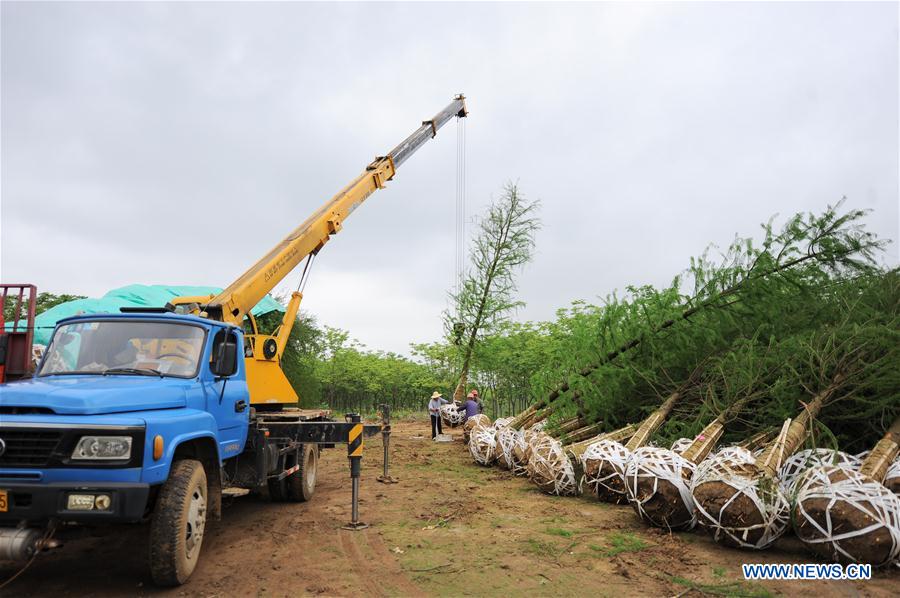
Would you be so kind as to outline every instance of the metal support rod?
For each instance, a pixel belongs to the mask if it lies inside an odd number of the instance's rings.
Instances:
[[[358,500],[359,490],[359,477],[352,477],[352,504],[351,525],[355,526],[359,525]]]
[[[377,481],[388,484],[397,483],[398,480],[389,475],[389,449],[391,429],[390,418],[390,405],[386,404],[381,404],[382,416],[383,457],[383,475],[378,477]]]
[[[361,464],[363,445],[363,428],[360,414],[346,414],[347,421],[355,425],[351,427],[348,437],[348,456],[350,463],[352,491],[351,521],[342,528],[355,531],[368,528],[368,525],[359,521],[359,513],[358,509],[359,495],[359,481],[361,470]]]

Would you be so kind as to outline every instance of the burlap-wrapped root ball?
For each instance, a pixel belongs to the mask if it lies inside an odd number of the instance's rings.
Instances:
[[[464,442],[468,443],[470,439],[471,433],[476,427],[490,427],[492,421],[488,417],[482,414],[477,414],[474,416],[469,418],[465,423],[463,427],[464,435]]]
[[[900,554],[900,497],[870,477],[850,468],[837,466],[827,466],[808,470],[799,487],[793,515],[795,533],[808,548],[821,556],[843,563],[867,563],[877,566],[896,562]]]
[[[517,444],[524,442],[524,435],[522,431],[516,430],[505,425],[504,427],[496,428],[497,462],[499,466],[514,472],[517,464],[514,452]]]
[[[531,476],[528,470],[528,466],[534,446],[548,441],[548,439],[552,441],[552,437],[542,431],[538,431],[530,434],[526,432],[525,437],[525,445],[523,451],[522,457],[520,461],[525,471],[523,475]],[[518,455],[515,456],[518,460]]]
[[[862,462],[858,456],[848,454],[843,452],[825,448],[817,448],[799,451],[787,458],[779,471],[779,482],[783,493],[792,503],[797,490],[798,484],[805,472],[813,468],[828,466],[832,465],[845,467],[851,469],[858,469]]]
[[[764,549],[776,541],[785,531],[789,523],[790,506],[777,481],[765,475],[764,471],[752,463],[737,463],[727,460],[720,460],[705,468],[702,477],[698,476],[691,485],[699,524],[709,532],[717,542],[731,547],[755,549]]]
[[[679,455],[680,455],[692,445],[694,441],[688,438],[679,438],[673,442],[670,448],[671,451]]]
[[[486,466],[492,465],[495,461],[497,457],[495,434],[496,430],[492,427],[477,427],[472,430],[468,446],[471,454],[476,463]]]
[[[888,470],[884,480],[883,485],[889,490],[898,495],[900,495],[900,457],[898,457],[892,464]]]
[[[564,496],[578,494],[578,486],[573,465],[560,442],[547,436],[540,443],[536,443],[532,449],[528,466],[529,477],[541,490],[548,494]]]
[[[527,465],[531,450],[530,443],[535,436],[542,433],[542,426],[540,427],[533,427],[527,430],[520,430],[517,435],[513,436],[504,434],[503,439],[512,443],[511,450],[511,459],[507,462],[511,465],[510,469],[515,475],[522,476],[527,476]]]
[[[534,465],[540,461],[540,457],[536,460],[534,456],[536,451],[542,454],[548,454],[552,449],[552,445],[559,441],[550,436],[542,432],[532,436],[529,441],[526,451],[527,458],[526,467],[527,475],[529,479],[533,477],[534,473]]]
[[[623,445],[616,441],[603,439],[589,445],[581,457],[582,468],[584,472],[584,481],[600,500],[617,504],[621,504],[627,502],[627,496],[624,477],[627,461],[631,452]]]
[[[695,470],[695,465],[673,450],[646,446],[637,449],[631,454],[627,462],[624,477],[628,499],[637,514],[644,522],[654,526],[670,529],[690,529],[696,524],[696,515],[693,497],[690,488],[690,482]]]
[[[465,419],[465,410],[460,411],[455,404],[451,403],[446,405],[442,405],[440,408],[440,415],[444,424],[451,427],[455,427],[463,423]]]

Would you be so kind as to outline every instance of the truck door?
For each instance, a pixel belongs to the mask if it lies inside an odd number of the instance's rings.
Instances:
[[[237,455],[243,450],[249,421],[250,407],[240,335],[231,330],[221,329],[214,334],[208,362],[208,382],[205,386],[206,408],[216,419],[218,427],[218,439],[221,455],[223,459]],[[231,353],[234,357],[233,375],[215,375],[215,360],[221,355],[220,348],[221,343],[234,344]]]

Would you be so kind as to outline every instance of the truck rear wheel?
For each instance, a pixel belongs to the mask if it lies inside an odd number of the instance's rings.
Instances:
[[[313,496],[315,489],[317,473],[318,453],[318,447],[315,445],[305,445],[298,453],[300,468],[297,472],[287,478],[288,499],[294,502],[302,502],[309,501]]]
[[[288,469],[299,465],[298,470],[282,480],[270,480],[268,485],[270,498],[276,502],[304,502],[311,499],[315,490],[318,458],[318,449],[316,445],[304,445],[300,449],[285,456],[284,468]]]
[[[206,522],[208,495],[207,479],[202,463],[192,459],[184,459],[173,463],[169,476],[160,490],[152,518],[150,533],[150,569],[153,580],[157,585],[174,586],[184,584],[195,569],[200,553]]]

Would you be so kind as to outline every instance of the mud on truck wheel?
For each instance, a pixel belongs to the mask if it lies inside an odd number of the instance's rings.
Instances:
[[[152,517],[150,533],[150,568],[153,581],[158,585],[173,586],[185,583],[194,570],[200,555],[207,514],[208,494],[207,479],[202,463],[192,459],[183,459],[173,463],[169,477],[160,490]]]
[[[314,493],[316,482],[318,458],[318,447],[314,445],[305,445],[295,453],[286,455],[285,464],[286,469],[293,467],[299,463],[299,470],[280,481],[269,481],[269,494],[273,501],[280,502],[304,502],[310,500]]]

